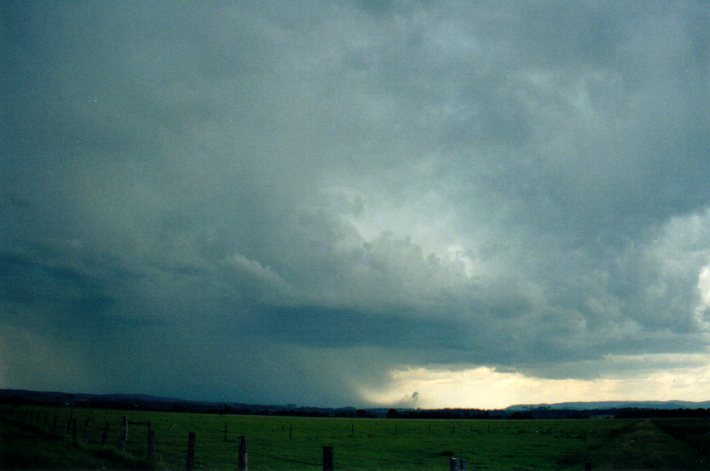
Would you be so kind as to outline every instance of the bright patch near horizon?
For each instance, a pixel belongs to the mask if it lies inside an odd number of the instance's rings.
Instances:
[[[699,402],[707,400],[706,392],[710,386],[710,357],[704,357],[705,366],[678,367],[664,371],[647,371],[642,373],[621,374],[591,379],[554,379],[530,376],[517,372],[502,372],[486,366],[459,370],[420,367],[394,370],[389,373],[390,383],[383,389],[361,389],[361,395],[366,402],[377,405],[427,409],[436,408],[464,408],[501,409],[512,405],[572,402],[616,401],[659,401],[682,400]]]

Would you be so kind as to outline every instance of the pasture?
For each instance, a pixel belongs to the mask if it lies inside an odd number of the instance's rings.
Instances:
[[[647,469],[652,468],[707,469],[710,426],[705,419],[666,420],[610,419],[551,420],[462,420],[319,418],[253,416],[36,407],[4,408],[0,412],[6,421],[12,418],[31,425],[38,431],[62,443],[64,452],[70,454],[78,450],[98,449],[137,459],[145,458],[147,451],[147,421],[154,432],[154,466],[172,469],[185,469],[188,433],[196,432],[194,461],[196,470],[237,469],[237,440],[240,435],[246,437],[249,470],[322,469],[323,446],[333,446],[335,469],[362,470],[422,469],[447,470],[450,456],[466,459],[471,469],[584,469],[586,464],[595,469]],[[122,416],[129,418],[126,452],[119,451]],[[107,422],[106,445],[101,444]],[[76,431],[71,427],[75,419]]]

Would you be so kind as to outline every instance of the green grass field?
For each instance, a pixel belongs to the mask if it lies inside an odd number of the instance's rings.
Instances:
[[[45,442],[37,448],[54,450],[45,454],[57,456],[58,466],[51,466],[51,456],[45,456],[33,467],[76,468],[135,468],[146,453],[146,425],[129,424],[127,457],[136,457],[135,461],[119,459],[93,466],[91,461],[73,463],[70,456],[91,454],[91,450],[102,449],[105,456],[121,455],[117,451],[121,418],[126,414],[131,422],[151,421],[155,432],[155,449],[158,465],[170,469],[185,469],[188,432],[196,432],[195,469],[237,469],[237,437],[242,434],[247,440],[249,470],[321,469],[323,445],[334,446],[336,469],[358,470],[429,469],[447,470],[449,457],[454,456],[468,460],[471,469],[583,469],[587,462],[595,469],[708,469],[708,450],[710,431],[709,421],[698,419],[656,421],[648,420],[435,420],[357,419],[272,417],[176,413],[130,412],[88,409],[44,408],[16,408],[21,420],[34,428]],[[4,426],[0,440],[0,448],[6,464],[0,461],[0,468],[32,467],[31,456],[27,462],[19,461],[17,449],[8,454],[16,433]],[[77,448],[64,433],[70,413],[77,419]],[[102,430],[107,421],[110,427],[107,447],[100,447]],[[86,418],[91,418],[89,445],[82,444]],[[57,437],[50,433],[55,415],[57,419]],[[32,450],[25,435],[24,447]],[[11,409],[0,409],[6,415]]]

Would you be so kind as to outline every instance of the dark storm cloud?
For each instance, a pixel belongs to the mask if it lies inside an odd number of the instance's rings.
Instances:
[[[609,356],[705,351],[710,320],[698,277],[710,261],[708,75],[708,7],[702,3],[561,2],[395,2],[211,3],[9,2],[1,13],[2,123],[0,171],[0,319],[2,323],[0,381],[7,386],[142,391],[181,396],[317,403],[358,401],[358,386],[384,384],[387,370],[399,365],[481,364],[554,376],[605,374],[588,366]],[[32,357],[19,357],[19,343],[32,344]],[[59,365],[74,372],[75,381],[58,372]],[[187,375],[204,379],[180,382]]]

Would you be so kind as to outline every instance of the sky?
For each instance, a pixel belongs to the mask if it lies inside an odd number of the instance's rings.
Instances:
[[[322,406],[455,407],[495,408],[522,403],[610,400],[710,400],[710,4],[702,1],[255,1],[221,2],[3,1],[0,9],[0,387],[99,393],[144,393],[189,399]]]

